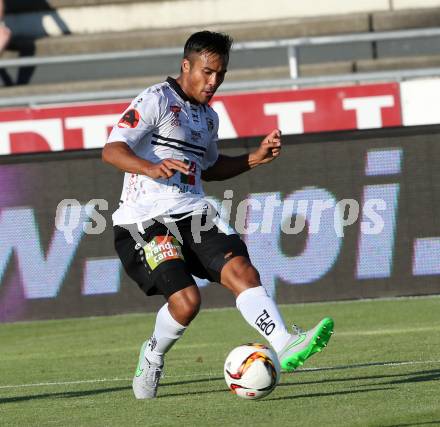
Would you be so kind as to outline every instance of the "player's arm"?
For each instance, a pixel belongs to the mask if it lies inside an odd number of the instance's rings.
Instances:
[[[170,178],[177,171],[188,174],[189,166],[183,162],[175,159],[165,159],[158,163],[154,163],[138,157],[126,143],[121,141],[114,141],[106,144],[102,151],[102,160],[106,163],[110,164],[122,171],[137,174],[149,176],[154,179],[161,178]]]
[[[277,129],[275,129],[262,140],[258,148],[254,151],[244,155],[232,157],[223,155],[219,155],[217,161],[209,168],[202,172],[202,179],[206,181],[219,181],[229,179],[260,165],[268,163],[272,161],[280,155],[281,149],[281,132]]]
[[[163,100],[159,93],[143,93],[134,100],[122,115],[117,125],[114,126],[109,136],[109,140],[104,147],[102,153],[102,160],[125,172],[149,176],[154,179],[161,178],[170,178],[177,171],[187,174],[189,167],[182,162],[174,159],[165,159],[157,163],[151,162],[136,155],[134,148],[141,142],[143,137],[149,132],[153,131],[157,126],[160,118]]]

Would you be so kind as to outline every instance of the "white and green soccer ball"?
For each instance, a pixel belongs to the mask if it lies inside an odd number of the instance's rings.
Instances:
[[[226,359],[224,367],[224,374],[226,382],[230,390],[239,397],[247,399],[258,399],[266,396],[274,390],[280,379],[280,365],[276,354],[268,347],[261,344],[251,343],[235,347],[229,354]]]

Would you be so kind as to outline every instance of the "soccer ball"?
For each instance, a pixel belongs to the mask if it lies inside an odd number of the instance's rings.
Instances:
[[[251,343],[235,347],[229,354],[226,359],[224,367],[224,374],[226,382],[230,390],[239,397],[247,399],[258,399],[266,396],[271,393],[279,382],[280,374],[280,367],[278,359],[276,355],[271,349],[264,345],[260,344]]]

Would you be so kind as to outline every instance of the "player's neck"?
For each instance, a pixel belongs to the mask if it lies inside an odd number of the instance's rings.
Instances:
[[[199,104],[199,102],[194,99],[192,95],[191,97],[191,92],[189,89],[189,85],[182,75],[180,75],[175,81],[179,86],[181,90],[185,95],[187,99],[187,100],[193,104]]]

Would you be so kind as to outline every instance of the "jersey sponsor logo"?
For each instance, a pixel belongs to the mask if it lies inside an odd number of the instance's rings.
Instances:
[[[258,317],[255,322],[256,326],[267,336],[268,336],[272,333],[275,328],[275,324],[266,310],[263,310],[263,313],[259,316]]]
[[[146,245],[143,248],[145,255],[145,260],[152,271],[164,262],[175,259],[180,259],[184,260],[180,244],[177,239],[173,236],[156,236]]]
[[[197,195],[201,195],[202,193],[195,185],[179,183],[173,183],[172,186],[172,192],[181,194],[188,193],[194,194]]]
[[[179,118],[179,114],[181,111],[181,107],[177,105],[171,105],[170,107],[170,111],[174,114],[173,115],[171,122],[171,125],[175,127],[177,127],[181,126],[181,123]]]
[[[185,163],[190,165],[189,169],[189,173],[188,175],[181,173],[180,175],[182,184],[191,185],[195,185],[196,165],[196,163],[192,161],[189,161],[185,159],[184,161]]]
[[[193,142],[197,142],[201,139],[202,135],[201,132],[196,131],[191,129],[191,139]]]
[[[207,128],[209,132],[213,132],[212,131],[214,128],[214,123],[213,119],[212,119],[208,117],[206,120],[207,124]]]
[[[200,115],[199,108],[195,106],[191,105],[191,114],[192,120],[195,124],[199,124],[200,122]]]
[[[131,109],[127,111],[126,111],[118,123],[118,127],[121,128],[136,128],[139,122],[139,117],[140,119],[139,112],[135,109]]]

